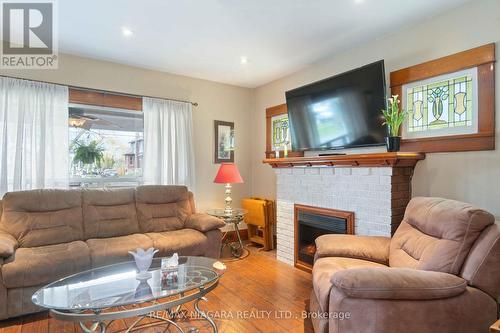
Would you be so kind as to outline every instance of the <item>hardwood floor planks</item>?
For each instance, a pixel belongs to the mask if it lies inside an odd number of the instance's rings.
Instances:
[[[218,287],[207,295],[208,302],[200,302],[200,309],[210,312],[221,333],[289,333],[302,332],[309,333],[313,332],[310,321],[302,319],[302,314],[306,307],[312,286],[310,274],[299,270],[276,260],[275,251],[265,252],[257,251],[255,247],[250,247],[251,255],[240,261],[226,262],[228,269],[221,279]],[[0,322],[0,333],[73,333],[82,332],[78,324],[60,321],[50,317],[47,312],[16,318]],[[107,333],[113,333],[123,332],[136,318],[114,321],[109,327]],[[197,327],[202,332],[211,332],[210,327],[205,321],[197,320],[192,320],[187,322],[181,320],[180,325],[188,331],[187,327]],[[150,333],[165,332],[165,325],[146,327],[135,332],[145,332]],[[193,304],[187,304],[187,310],[194,314]],[[144,320],[144,325],[153,322],[149,320]],[[177,332],[172,327],[168,332]],[[285,314],[292,317],[284,318]],[[226,318],[221,317],[224,313]]]

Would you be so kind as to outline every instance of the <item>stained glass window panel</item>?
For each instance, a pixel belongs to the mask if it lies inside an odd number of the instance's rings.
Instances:
[[[408,117],[404,123],[402,133],[403,139],[416,139],[420,138],[470,134],[478,133],[478,86],[477,81],[478,75],[476,67],[402,85],[402,108],[408,111]]]
[[[472,82],[473,78],[469,75],[466,75],[412,87],[406,90],[406,109],[409,111],[407,132],[414,132],[456,127],[465,127],[472,126],[473,117],[472,99],[473,101]]]
[[[291,149],[290,131],[289,126],[288,114],[282,114],[284,115],[279,115],[271,118],[271,125],[272,149],[275,150],[284,150],[285,146],[289,149]]]

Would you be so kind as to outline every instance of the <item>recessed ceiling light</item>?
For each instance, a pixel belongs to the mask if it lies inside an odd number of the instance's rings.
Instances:
[[[128,37],[132,36],[133,35],[133,31],[130,29],[126,27],[122,27],[122,32],[123,36]]]
[[[248,62],[248,58],[245,56],[241,56],[240,60],[241,64],[247,64]]]
[[[360,4],[364,2],[364,0],[355,0],[353,1],[357,4]]]

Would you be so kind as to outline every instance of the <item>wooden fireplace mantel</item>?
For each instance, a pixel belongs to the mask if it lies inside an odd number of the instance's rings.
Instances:
[[[275,158],[268,158],[263,160],[263,163],[269,164],[274,168],[283,168],[311,166],[335,166],[358,167],[414,167],[419,160],[425,159],[425,153],[409,152],[385,152],[381,153],[350,154],[344,155],[319,156],[301,157]]]

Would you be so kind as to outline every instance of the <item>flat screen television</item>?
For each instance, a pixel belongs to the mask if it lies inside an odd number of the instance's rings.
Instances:
[[[386,93],[384,63],[382,60],[293,90],[286,92],[286,99],[290,124],[292,148],[297,151],[336,149],[381,145],[385,143],[386,129],[384,125],[381,110],[386,107]]]

